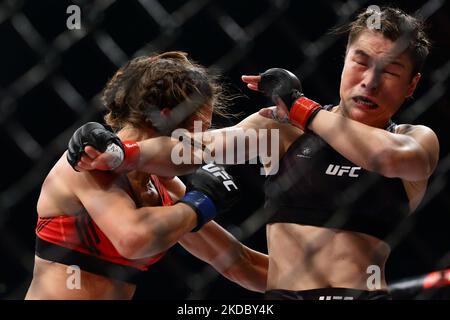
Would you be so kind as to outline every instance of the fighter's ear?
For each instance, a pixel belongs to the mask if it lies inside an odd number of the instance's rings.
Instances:
[[[419,73],[417,73],[412,79],[409,85],[407,92],[406,98],[408,98],[412,96],[414,92],[421,77],[421,74]]]
[[[171,111],[171,109],[166,107],[167,108],[163,108],[160,112],[161,116],[165,118],[170,117],[172,109]]]

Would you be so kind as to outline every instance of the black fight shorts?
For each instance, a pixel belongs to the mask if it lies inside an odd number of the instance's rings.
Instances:
[[[392,300],[392,298],[388,292],[389,291],[382,290],[370,291],[344,288],[320,288],[308,290],[296,291],[278,289],[265,291],[264,300]]]

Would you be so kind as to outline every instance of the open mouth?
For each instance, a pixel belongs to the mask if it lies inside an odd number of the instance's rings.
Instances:
[[[356,104],[365,106],[366,107],[372,109],[374,109],[378,107],[378,105],[368,98],[363,96],[357,96],[353,97],[353,100]]]

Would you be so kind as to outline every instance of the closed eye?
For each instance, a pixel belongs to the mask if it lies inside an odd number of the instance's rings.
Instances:
[[[387,71],[388,70],[385,70],[382,72],[393,76],[399,77],[399,75],[395,73]]]
[[[355,62],[359,65],[363,66],[367,66],[367,62],[363,61],[354,60],[354,62]]]

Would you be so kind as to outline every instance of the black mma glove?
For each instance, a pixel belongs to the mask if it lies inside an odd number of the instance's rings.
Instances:
[[[231,208],[239,199],[239,190],[233,178],[221,167],[213,163],[201,166],[194,174],[190,176],[186,184],[186,194],[178,201],[189,205],[198,214],[198,225],[191,231],[196,232],[205,224],[214,218],[219,213],[224,212]]]
[[[261,79],[257,88],[267,96],[271,97],[276,104],[276,98],[279,97],[284,103],[288,109],[289,113],[289,121],[294,125],[305,131],[312,120],[315,116],[322,108],[319,104],[305,97],[302,92],[302,87],[300,81],[294,74],[287,70],[279,68],[272,68],[261,74]]]
[[[80,159],[85,147],[89,145],[91,146],[100,152],[106,152],[112,155],[112,160],[109,164],[109,170],[124,171],[130,171],[135,167],[139,159],[140,151],[139,147],[135,141],[121,141],[118,136],[108,130],[101,124],[94,122],[89,122],[77,129],[71,138],[68,144],[68,148],[67,159],[70,165],[76,170],[75,168]]]

